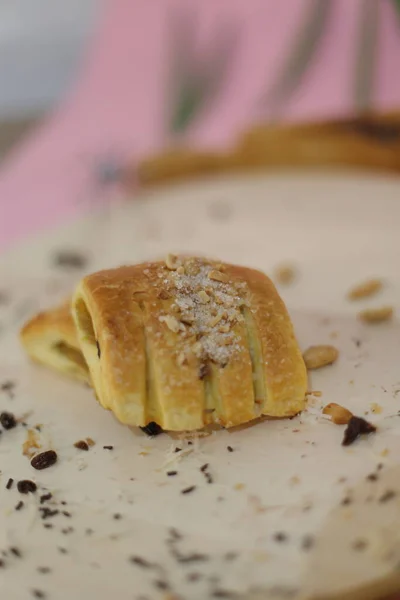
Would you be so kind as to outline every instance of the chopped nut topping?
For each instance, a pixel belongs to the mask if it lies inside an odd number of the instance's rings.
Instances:
[[[209,321],[209,325],[210,327],[214,327],[216,325],[221,321],[222,317],[222,313],[220,313],[215,316]]]
[[[187,359],[186,355],[182,352],[178,354],[177,359],[177,364],[180,366],[182,366],[186,364],[187,363]]]
[[[338,351],[334,346],[328,345],[320,345],[316,346],[311,346],[304,352],[303,356],[307,369],[311,370],[316,369],[329,365],[333,363],[337,360],[338,356]]]
[[[228,281],[228,276],[224,273],[221,272],[217,270],[211,270],[208,274],[208,278],[212,280],[217,281],[223,283],[227,283]]]
[[[176,318],[172,315],[166,315],[164,316],[160,316],[159,319],[161,322],[165,322],[167,326],[172,332],[176,333],[181,330],[181,327],[183,327]]]
[[[291,265],[287,264],[288,265],[281,265],[276,268],[274,273],[274,277],[277,283],[284,285],[288,285],[294,281],[296,274],[295,268]]]
[[[394,312],[393,307],[389,306],[384,306],[384,307],[372,309],[366,309],[358,313],[358,318],[364,322],[372,324],[387,321],[392,319]]]
[[[330,403],[325,406],[322,413],[330,416],[333,423],[342,425],[343,424],[348,424],[353,415],[349,410],[342,406],[338,404],[334,403]]]
[[[168,292],[164,289],[162,289],[158,292],[157,296],[160,300],[161,299],[165,300],[170,298],[170,296]]]
[[[371,279],[357,285],[350,290],[347,295],[348,299],[353,301],[356,300],[373,296],[382,289],[383,285],[382,281],[379,279]]]
[[[176,255],[169,253],[166,258],[165,261],[166,265],[169,270],[177,270],[181,265],[181,263]]]
[[[202,290],[198,292],[198,297],[201,303],[209,303],[211,298],[210,297],[204,290]]]

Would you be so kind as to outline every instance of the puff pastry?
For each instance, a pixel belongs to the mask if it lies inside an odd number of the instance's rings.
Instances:
[[[73,298],[71,308],[81,349],[89,369],[97,397],[104,408],[111,410],[121,422],[142,427],[153,421],[166,430],[191,431],[213,424],[231,427],[248,422],[263,415],[282,417],[294,415],[304,409],[307,384],[306,370],[286,308],[269,278],[259,271],[197,258],[181,258],[169,255],[165,262],[155,262],[103,271],[85,277],[78,286]]]
[[[89,383],[91,378],[84,358],[79,348],[79,344],[70,310],[70,300],[58,307],[38,314],[25,324],[20,333],[21,342],[29,356],[34,360],[40,363],[75,379]]]

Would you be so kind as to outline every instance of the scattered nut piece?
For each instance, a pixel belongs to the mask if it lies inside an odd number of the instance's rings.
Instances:
[[[393,316],[394,312],[393,307],[389,306],[379,307],[381,308],[370,309],[366,309],[358,313],[358,318],[366,323],[373,324],[391,320]]]
[[[217,270],[211,270],[208,274],[208,278],[215,281],[223,283],[227,283],[228,281],[228,276],[224,273],[221,272]]]
[[[371,405],[371,409],[372,413],[376,414],[380,414],[384,411],[383,410],[382,406],[377,403],[372,403]]]
[[[353,415],[349,410],[342,406],[338,404],[334,403],[330,403],[324,407],[322,413],[331,417],[331,421],[336,424],[340,425],[344,424],[348,424]]]
[[[181,275],[185,274],[185,270],[183,266],[179,266],[177,269],[177,273],[180,275]]]
[[[371,279],[357,285],[350,290],[347,295],[347,298],[352,301],[373,296],[382,289],[383,285],[382,280],[378,279]]]
[[[161,322],[165,322],[167,326],[172,332],[176,333],[183,327],[174,316],[170,315],[166,315],[164,316],[160,316],[159,319]]]
[[[322,391],[315,390],[311,390],[306,393],[306,396],[313,395],[311,396],[317,397],[321,397],[322,395]]]
[[[169,270],[177,270],[181,265],[179,258],[175,255],[170,253],[166,255],[165,263],[166,265]]]
[[[203,304],[210,302],[210,297],[204,290],[200,290],[202,291],[198,292],[198,297],[201,303],[205,303]]]
[[[90,437],[86,438],[86,440],[87,444],[91,447],[95,445],[95,441],[91,438]]]
[[[288,285],[294,281],[296,274],[296,270],[292,265],[286,264],[282,264],[275,269],[274,273],[274,277],[277,283],[284,285]]]
[[[304,352],[303,356],[307,369],[311,370],[316,369],[329,365],[333,363],[337,360],[338,356],[338,351],[334,346],[328,345],[320,345],[316,346],[311,346]]]

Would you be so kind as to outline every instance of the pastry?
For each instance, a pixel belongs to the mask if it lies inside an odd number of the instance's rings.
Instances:
[[[284,417],[295,415],[304,408],[307,382],[305,365],[294,335],[292,325],[284,304],[270,279],[260,271],[198,258],[184,258],[168,255],[166,262],[155,262],[103,271],[85,277],[78,286],[73,298],[71,308],[81,349],[87,363],[96,394],[102,406],[111,410],[122,423],[144,427],[152,421],[167,431],[197,430],[212,424],[231,427],[246,423],[261,416]]]
[[[38,314],[25,324],[20,333],[21,342],[29,356],[34,360],[73,378],[86,382],[90,380],[88,369],[80,349],[70,311],[70,302],[68,301],[58,307]]]

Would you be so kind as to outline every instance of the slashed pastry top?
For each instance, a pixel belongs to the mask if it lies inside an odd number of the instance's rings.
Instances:
[[[28,355],[34,360],[67,376],[86,382],[90,382],[90,375],[84,358],[81,352],[70,310],[70,301],[66,301],[60,306],[37,314],[25,324],[20,333],[21,342]]]
[[[85,277],[78,286],[72,301],[72,312],[81,349],[89,368],[96,394],[102,406],[113,411],[121,422],[131,425],[144,426],[153,421],[166,430],[196,430],[210,424],[232,427],[252,420],[262,415],[281,417],[294,415],[304,408],[307,383],[306,370],[286,308],[269,278],[259,271],[205,259],[168,255],[165,262],[155,262],[103,271]]]

